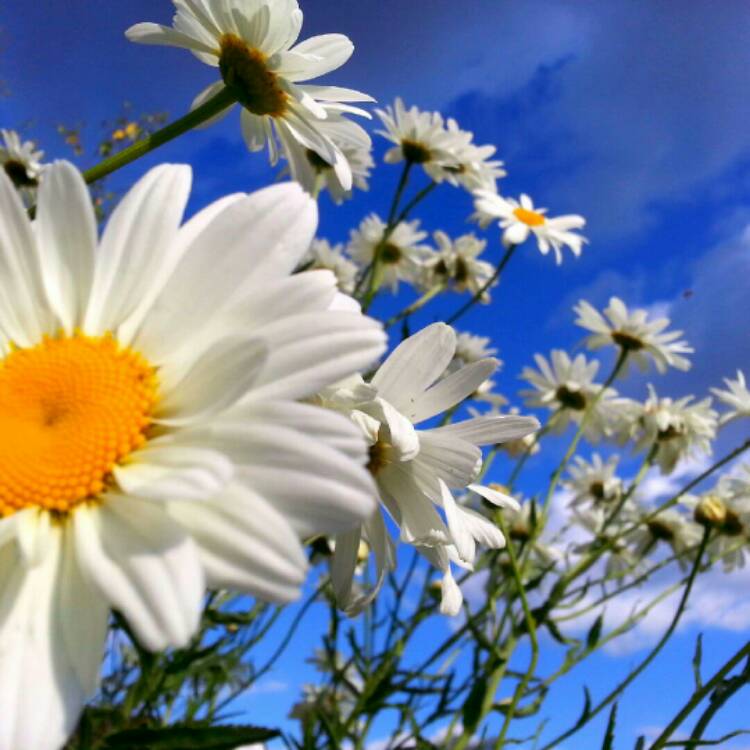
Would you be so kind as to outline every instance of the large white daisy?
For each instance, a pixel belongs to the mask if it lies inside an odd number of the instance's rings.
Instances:
[[[318,35],[296,44],[302,25],[303,15],[296,0],[172,0],[177,10],[171,27],[150,23],[138,23],[125,32],[131,41],[147,44],[166,45],[188,49],[203,62],[219,69],[222,78],[201,92],[193,103],[194,107],[204,103],[226,87],[242,108],[241,121],[243,135],[249,149],[256,152],[268,144],[272,164],[277,163],[279,154],[276,136],[288,158],[292,175],[297,179],[299,165],[306,159],[316,162],[315,156],[332,167],[344,192],[352,188],[352,170],[341,148],[321,124],[327,120],[330,108],[369,117],[365,111],[351,106],[351,102],[373,101],[368,95],[349,89],[303,83],[340,68],[353,53],[353,43],[343,34]]]
[[[297,401],[369,364],[385,347],[381,328],[360,314],[329,310],[337,294],[334,276],[325,270],[290,276],[310,244],[317,224],[315,203],[292,183],[217,201],[180,226],[192,179],[188,166],[164,165],[151,171],[123,198],[98,241],[94,211],[83,178],[72,165],[59,161],[47,169],[38,194],[36,220],[32,223],[9,179],[0,173],[0,267],[4,283],[0,311],[0,747],[4,750],[41,750],[61,747],[96,685],[110,607],[122,613],[145,649],[185,645],[198,626],[205,586],[232,588],[278,602],[295,598],[307,568],[299,535],[346,530],[373,510],[372,481],[363,467],[368,458],[360,434],[340,416]]]

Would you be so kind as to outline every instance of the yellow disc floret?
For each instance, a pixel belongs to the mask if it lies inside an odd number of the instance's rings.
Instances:
[[[47,338],[35,347],[14,350],[0,362],[0,517],[28,507],[36,507],[56,512],[66,512],[103,491],[116,464],[143,443],[157,395],[157,383],[154,369],[137,353],[122,347],[110,336],[93,338],[77,334],[71,337]]]
[[[519,207],[513,211],[514,216],[520,221],[530,227],[541,226],[545,224],[545,216],[542,214],[535,211]]]

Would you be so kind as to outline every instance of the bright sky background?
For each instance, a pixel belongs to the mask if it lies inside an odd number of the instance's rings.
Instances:
[[[587,216],[590,244],[579,261],[568,255],[562,268],[528,245],[512,263],[489,309],[479,308],[463,320],[463,329],[492,336],[506,365],[498,381],[502,392],[515,393],[518,374],[534,352],[576,345],[582,333],[573,327],[571,307],[581,296],[600,306],[616,293],[629,303],[665,309],[697,350],[694,369],[656,380],[660,389],[673,395],[701,394],[740,367],[749,369],[750,195],[750,10],[743,0],[569,2],[548,0],[521,3],[502,0],[307,0],[303,37],[330,31],[348,33],[357,47],[353,60],[330,80],[369,92],[385,105],[400,94],[406,102],[452,115],[482,143],[496,143],[510,175],[500,185],[508,196],[527,191],[553,214],[574,212]],[[85,123],[93,144],[100,121],[113,118],[127,99],[137,111],[165,110],[178,117],[215,73],[184,51],[131,45],[122,34],[131,23],[147,20],[168,22],[173,11],[167,0],[92,3],[88,0],[0,4],[0,73],[12,95],[0,101],[0,123],[37,139],[50,157],[70,155],[55,132],[55,125]],[[746,593],[750,575],[728,579],[717,576],[701,589],[688,619],[691,623],[621,707],[620,748],[631,748],[638,733],[664,724],[687,690],[688,664],[696,631],[708,628],[706,660],[717,663],[747,634],[750,616]],[[166,160],[190,162],[196,171],[191,211],[226,193],[257,188],[274,179],[264,156],[246,153],[235,116],[210,129],[185,137],[116,175],[112,185],[125,188],[151,164]],[[640,628],[627,653],[602,655],[572,680],[575,689],[554,699],[553,726],[563,727],[578,713],[583,681],[599,696],[661,631],[670,617],[667,609]],[[376,174],[371,190],[337,210],[326,198],[321,203],[321,236],[340,241],[372,209],[384,214],[399,172],[385,165]],[[299,681],[313,675],[290,657],[246,703],[250,716],[264,723],[281,722]],[[419,215],[430,231],[441,228],[454,235],[468,231],[469,198],[447,186],[434,195]],[[742,726],[742,697],[735,701],[715,728]],[[568,750],[600,746],[602,724],[567,745]],[[543,457],[530,464],[529,487],[549,469]],[[623,390],[642,398],[646,381],[633,378]],[[496,232],[490,231],[487,257],[496,260],[500,251]],[[720,445],[728,450],[742,435],[737,428]],[[455,297],[436,309],[448,313],[462,301]],[[433,310],[414,320],[422,326],[436,318]]]

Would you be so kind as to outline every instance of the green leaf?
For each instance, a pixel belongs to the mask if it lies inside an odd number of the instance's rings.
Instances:
[[[586,646],[588,650],[592,649],[599,642],[601,635],[603,624],[603,614],[600,614],[596,619],[588,632],[586,640]]]
[[[615,733],[615,729],[617,714],[618,704],[616,701],[611,709],[603,743],[602,746],[602,750],[613,750],[613,746]]]
[[[252,726],[185,726],[175,725],[169,727],[125,730],[109,736],[104,745],[105,750],[131,750],[136,747],[140,750],[233,750],[238,746],[266,741],[280,735],[278,730]]]
[[[462,710],[462,718],[464,727],[473,730],[478,723],[481,716],[482,708],[485,698],[487,690],[487,676],[479,676],[474,683],[469,694],[464,702]]]
[[[591,704],[592,704],[590,692],[587,686],[583,686],[584,694],[584,705],[581,713],[577,722],[576,721],[576,726],[579,726],[586,722],[590,714],[591,710]]]
[[[642,735],[638,737],[634,750],[645,750],[645,746],[646,740],[645,736]]]

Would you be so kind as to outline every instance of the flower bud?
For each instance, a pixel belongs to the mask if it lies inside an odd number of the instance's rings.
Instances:
[[[718,495],[706,495],[700,501],[696,507],[694,513],[694,518],[696,522],[706,527],[719,528],[725,523],[727,516],[727,507]]]

